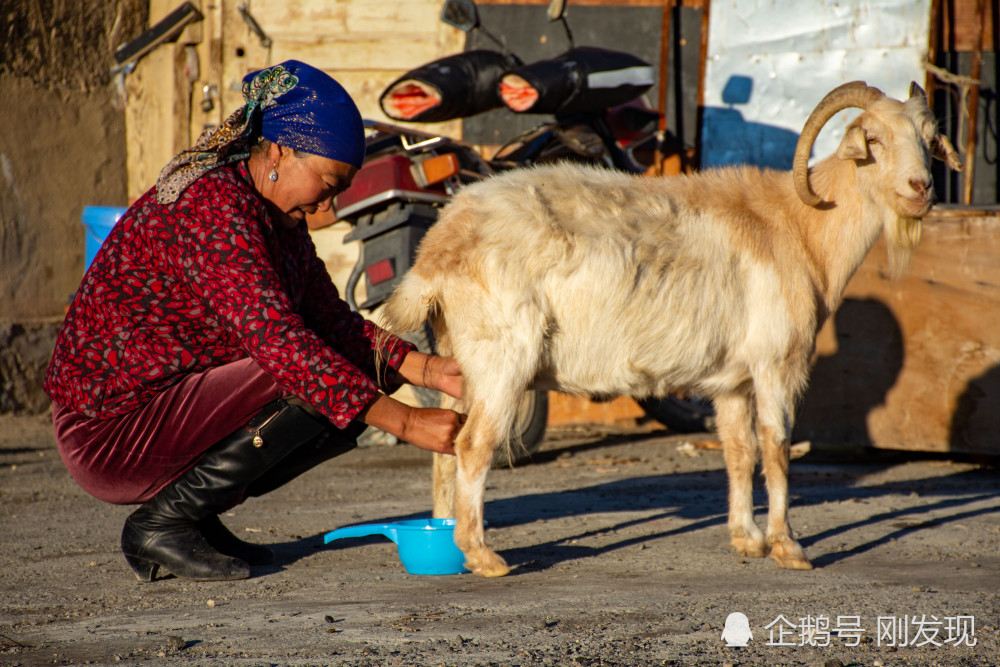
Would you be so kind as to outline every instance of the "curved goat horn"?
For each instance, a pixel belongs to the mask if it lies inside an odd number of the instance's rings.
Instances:
[[[798,140],[793,161],[793,181],[798,195],[805,204],[815,207],[821,204],[823,200],[814,192],[809,182],[808,171],[808,160],[815,140],[825,123],[838,112],[844,109],[856,107],[866,110],[872,103],[885,96],[883,92],[859,80],[844,84],[833,90],[824,97],[812,112],[805,124]]]

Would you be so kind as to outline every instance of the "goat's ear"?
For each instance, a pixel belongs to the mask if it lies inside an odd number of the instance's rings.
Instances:
[[[919,98],[923,98],[926,104],[926,94],[922,87],[915,82],[916,81],[911,81],[909,89],[909,96],[911,99],[915,97]]]
[[[936,134],[931,143],[932,156],[937,159],[944,161],[952,170],[958,171],[962,171],[963,167],[960,157],[948,138],[942,134]]]
[[[851,159],[860,161],[869,157],[866,132],[858,125],[849,126],[837,149],[836,154],[838,158],[845,160]]]

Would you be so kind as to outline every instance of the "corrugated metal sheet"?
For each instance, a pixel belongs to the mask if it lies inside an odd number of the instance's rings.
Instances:
[[[923,82],[929,28],[930,0],[858,0],[842,2],[803,2],[799,0],[715,0],[711,3],[710,32],[706,78],[702,155],[702,166],[744,163],[788,169],[802,124],[821,97],[841,83],[861,79],[894,97],[905,98],[910,81]],[[826,156],[835,150],[847,124],[859,113],[856,109],[839,113],[822,132],[814,148],[814,156]]]

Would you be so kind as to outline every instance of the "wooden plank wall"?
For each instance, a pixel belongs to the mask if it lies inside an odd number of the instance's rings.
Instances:
[[[821,332],[812,384],[799,414],[798,437],[918,450],[1000,453],[1000,371],[1000,262],[1000,219],[996,215],[936,214],[927,222],[924,239],[909,273],[899,282],[888,281],[884,250],[876,248],[853,280],[838,316]],[[383,118],[376,96],[393,79],[414,66],[463,49],[464,34],[438,21],[443,0],[250,0],[248,9],[273,42],[266,49],[237,12],[238,0],[193,0],[206,19],[187,28],[176,43],[162,46],[144,58],[127,80],[128,194],[133,199],[151,186],[164,163],[241,103],[239,83],[246,72],[290,58],[302,59],[326,70],[347,86],[366,117]],[[567,397],[553,403],[553,420],[604,423],[633,418],[642,412],[628,399],[596,405]],[[343,285],[357,249],[342,244],[343,225],[334,225],[313,235],[336,283]],[[953,0],[955,34],[964,36],[965,14],[973,0]],[[174,9],[180,0],[149,0],[152,24]],[[663,5],[667,0],[572,0],[572,4]],[[201,110],[205,86],[216,86],[212,109]],[[431,126],[452,136],[460,136],[460,123]],[[479,0],[484,3],[544,4],[548,0]],[[983,40],[989,40],[994,19],[990,18]],[[683,0],[683,5],[701,5],[697,1]]]
[[[377,105],[378,94],[394,79],[412,67],[464,49],[465,34],[440,22],[441,0],[248,0],[248,10],[273,43],[267,49],[249,28],[237,8],[244,0],[191,0],[205,16],[203,21],[190,25],[176,42],[159,47],[141,60],[135,72],[126,77],[128,194],[132,200],[150,187],[164,164],[194,141],[205,128],[215,126],[241,103],[240,80],[246,72],[293,58],[319,66],[346,85],[365,117],[386,120]],[[570,0],[577,5],[666,6],[669,0]],[[178,6],[181,0],[149,0],[151,26]],[[426,129],[461,137],[461,122],[428,125]],[[548,0],[479,0],[483,3],[547,4]],[[707,0],[675,0],[674,4],[701,7]],[[202,111],[206,88],[211,91],[212,109]]]
[[[897,280],[891,280],[884,241],[878,242],[847,287],[841,308],[819,333],[809,387],[797,411],[794,440],[810,440],[819,445],[869,446],[884,449],[1000,456],[1000,211],[939,207],[925,219],[923,238],[907,271]],[[550,425],[584,422],[609,424],[642,418],[642,410],[630,398],[593,404],[585,399],[552,393],[550,397]]]
[[[984,211],[937,208],[925,220],[922,241],[907,272],[897,282],[890,279],[884,242],[879,241],[850,283],[838,313],[820,332],[810,387],[799,410],[796,437],[827,443],[869,445],[880,448],[942,452],[961,452],[1000,455],[1000,221],[1000,210]]]
[[[378,107],[378,96],[388,83],[415,65],[463,50],[465,34],[440,22],[439,15],[444,0],[344,0],[332,3],[325,0],[250,0],[248,10],[272,42],[267,48],[248,26],[237,9],[242,0],[193,0],[206,18],[188,27],[176,43],[162,46],[141,60],[135,72],[127,78],[128,105],[127,110],[129,196],[132,200],[154,184],[158,171],[180,150],[189,146],[205,128],[215,126],[242,103],[241,80],[245,73],[289,59],[303,60],[328,72],[347,88],[365,117],[387,120]],[[150,24],[155,23],[178,5],[180,0],[150,0]],[[460,123],[428,125],[428,130],[460,134]],[[206,112],[201,109],[206,86],[213,87],[213,107]]]

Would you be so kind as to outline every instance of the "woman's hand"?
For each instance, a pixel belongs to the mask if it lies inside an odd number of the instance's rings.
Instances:
[[[436,367],[434,373],[437,385],[435,388],[457,399],[461,399],[463,395],[463,380],[462,371],[454,357],[450,357],[432,356],[429,365],[432,368]]]
[[[452,410],[436,408],[410,408],[409,417],[403,433],[399,435],[401,439],[425,450],[445,454],[455,455],[454,442],[466,420],[466,416]]]
[[[466,416],[451,410],[435,408],[414,408],[384,395],[380,395],[359,414],[359,418],[365,423],[385,431],[422,449],[443,454],[455,454],[454,441],[466,420]]]
[[[463,391],[463,381],[461,369],[454,357],[430,355],[414,350],[407,354],[397,372],[410,384],[440,391],[461,400]]]

